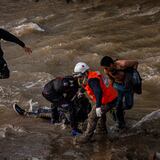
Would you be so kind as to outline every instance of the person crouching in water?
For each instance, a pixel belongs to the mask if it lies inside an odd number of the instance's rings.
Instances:
[[[14,110],[18,115],[25,116],[49,119],[51,119],[51,124],[57,123],[70,124],[71,128],[72,128],[71,135],[76,136],[83,132],[77,127],[79,127],[79,123],[82,123],[82,129],[84,129],[83,125],[85,121],[88,117],[88,114],[91,110],[91,105],[87,97],[79,91],[80,89],[78,84],[77,79],[72,76],[65,76],[63,77],[57,77],[47,83],[44,87],[42,93],[43,97],[49,101],[50,103],[51,101],[51,107],[39,107],[38,102],[34,103],[33,104],[30,100],[30,107],[28,111],[27,111],[23,109],[17,104],[13,104],[13,108]]]
[[[100,126],[102,130],[106,133],[107,133],[106,120],[106,112],[108,111],[115,106],[117,99],[117,92],[110,84],[107,88],[103,80],[102,76],[99,72],[93,71],[91,71],[89,67],[86,63],[82,62],[80,62],[75,65],[74,72],[75,76],[78,77],[79,84],[83,87],[89,97],[95,106],[93,106],[91,112],[89,113],[88,120],[87,128],[83,135],[78,137],[75,139],[75,143],[86,143],[90,141],[93,135],[97,125],[98,120],[100,120]]]
[[[78,129],[78,123],[79,121],[83,121],[88,118],[88,114],[90,110],[90,104],[87,98],[85,97],[81,98],[81,100],[79,99],[80,101],[76,101],[77,96],[79,88],[78,81],[77,83],[77,78],[75,78],[71,76],[66,76],[64,77],[58,77],[52,80],[45,85],[43,91],[42,90],[42,95],[50,102],[51,102],[52,115],[51,118],[51,123],[55,123],[60,121],[60,117],[62,118],[60,114],[64,112],[68,112],[69,114],[69,119],[72,130],[72,135],[75,136],[81,133],[82,133],[80,129]]]

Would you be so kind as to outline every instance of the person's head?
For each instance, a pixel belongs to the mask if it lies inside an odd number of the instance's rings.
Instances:
[[[64,76],[62,79],[63,91],[68,92],[73,91],[77,89],[78,89],[78,84],[76,82],[75,78],[73,76],[67,75],[68,76]]]
[[[79,82],[79,84],[85,83],[84,82],[86,79],[87,74],[89,69],[89,67],[86,63],[82,62],[80,62],[76,64],[74,68],[74,77],[77,77]]]
[[[100,63],[101,67],[103,67],[105,73],[107,74],[110,70],[110,68],[112,68],[114,64],[114,60],[110,57],[109,56],[105,56],[101,59]]]

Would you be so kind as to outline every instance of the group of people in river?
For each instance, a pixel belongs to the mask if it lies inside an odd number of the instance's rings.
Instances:
[[[50,114],[50,120],[52,124],[59,123],[69,124],[71,128],[71,134],[76,137],[75,139],[76,143],[86,143],[91,141],[93,135],[99,122],[99,128],[103,134],[107,134],[106,117],[107,112],[111,112],[117,128],[120,130],[126,128],[126,124],[124,116],[125,110],[128,110],[132,108],[134,103],[134,93],[141,94],[142,90],[142,85],[141,78],[137,70],[138,66],[138,61],[134,60],[114,60],[108,56],[104,56],[99,63],[104,72],[100,74],[100,71],[93,71],[89,65],[84,62],[78,62],[74,67],[72,75],[61,76],[61,77],[58,76],[45,84],[42,93],[43,97],[51,103],[51,107],[48,108],[40,107],[34,110],[32,105],[30,111],[27,111],[21,108],[18,104],[14,104],[13,108],[19,115],[43,117],[45,113],[46,114]],[[32,50],[28,47],[19,39],[15,36],[4,29],[0,29],[0,39],[16,43],[22,47],[26,53],[31,54]],[[10,77],[9,69],[5,60],[3,56],[4,54],[0,46],[0,79],[5,79]],[[83,132],[79,127],[79,123],[87,122],[87,127]]]

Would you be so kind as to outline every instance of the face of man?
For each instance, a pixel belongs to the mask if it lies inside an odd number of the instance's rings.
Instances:
[[[103,69],[105,74],[109,74],[111,72],[111,68],[113,68],[113,64],[112,63],[109,67],[105,67],[104,65]]]
[[[110,69],[109,67],[104,67],[103,70],[104,68],[104,73],[107,74],[109,73]]]

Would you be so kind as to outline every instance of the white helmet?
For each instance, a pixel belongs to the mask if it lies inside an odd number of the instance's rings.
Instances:
[[[74,73],[78,73],[76,74],[81,73],[82,74],[86,72],[89,68],[89,67],[86,63],[82,62],[80,62],[76,64],[74,69]]]

